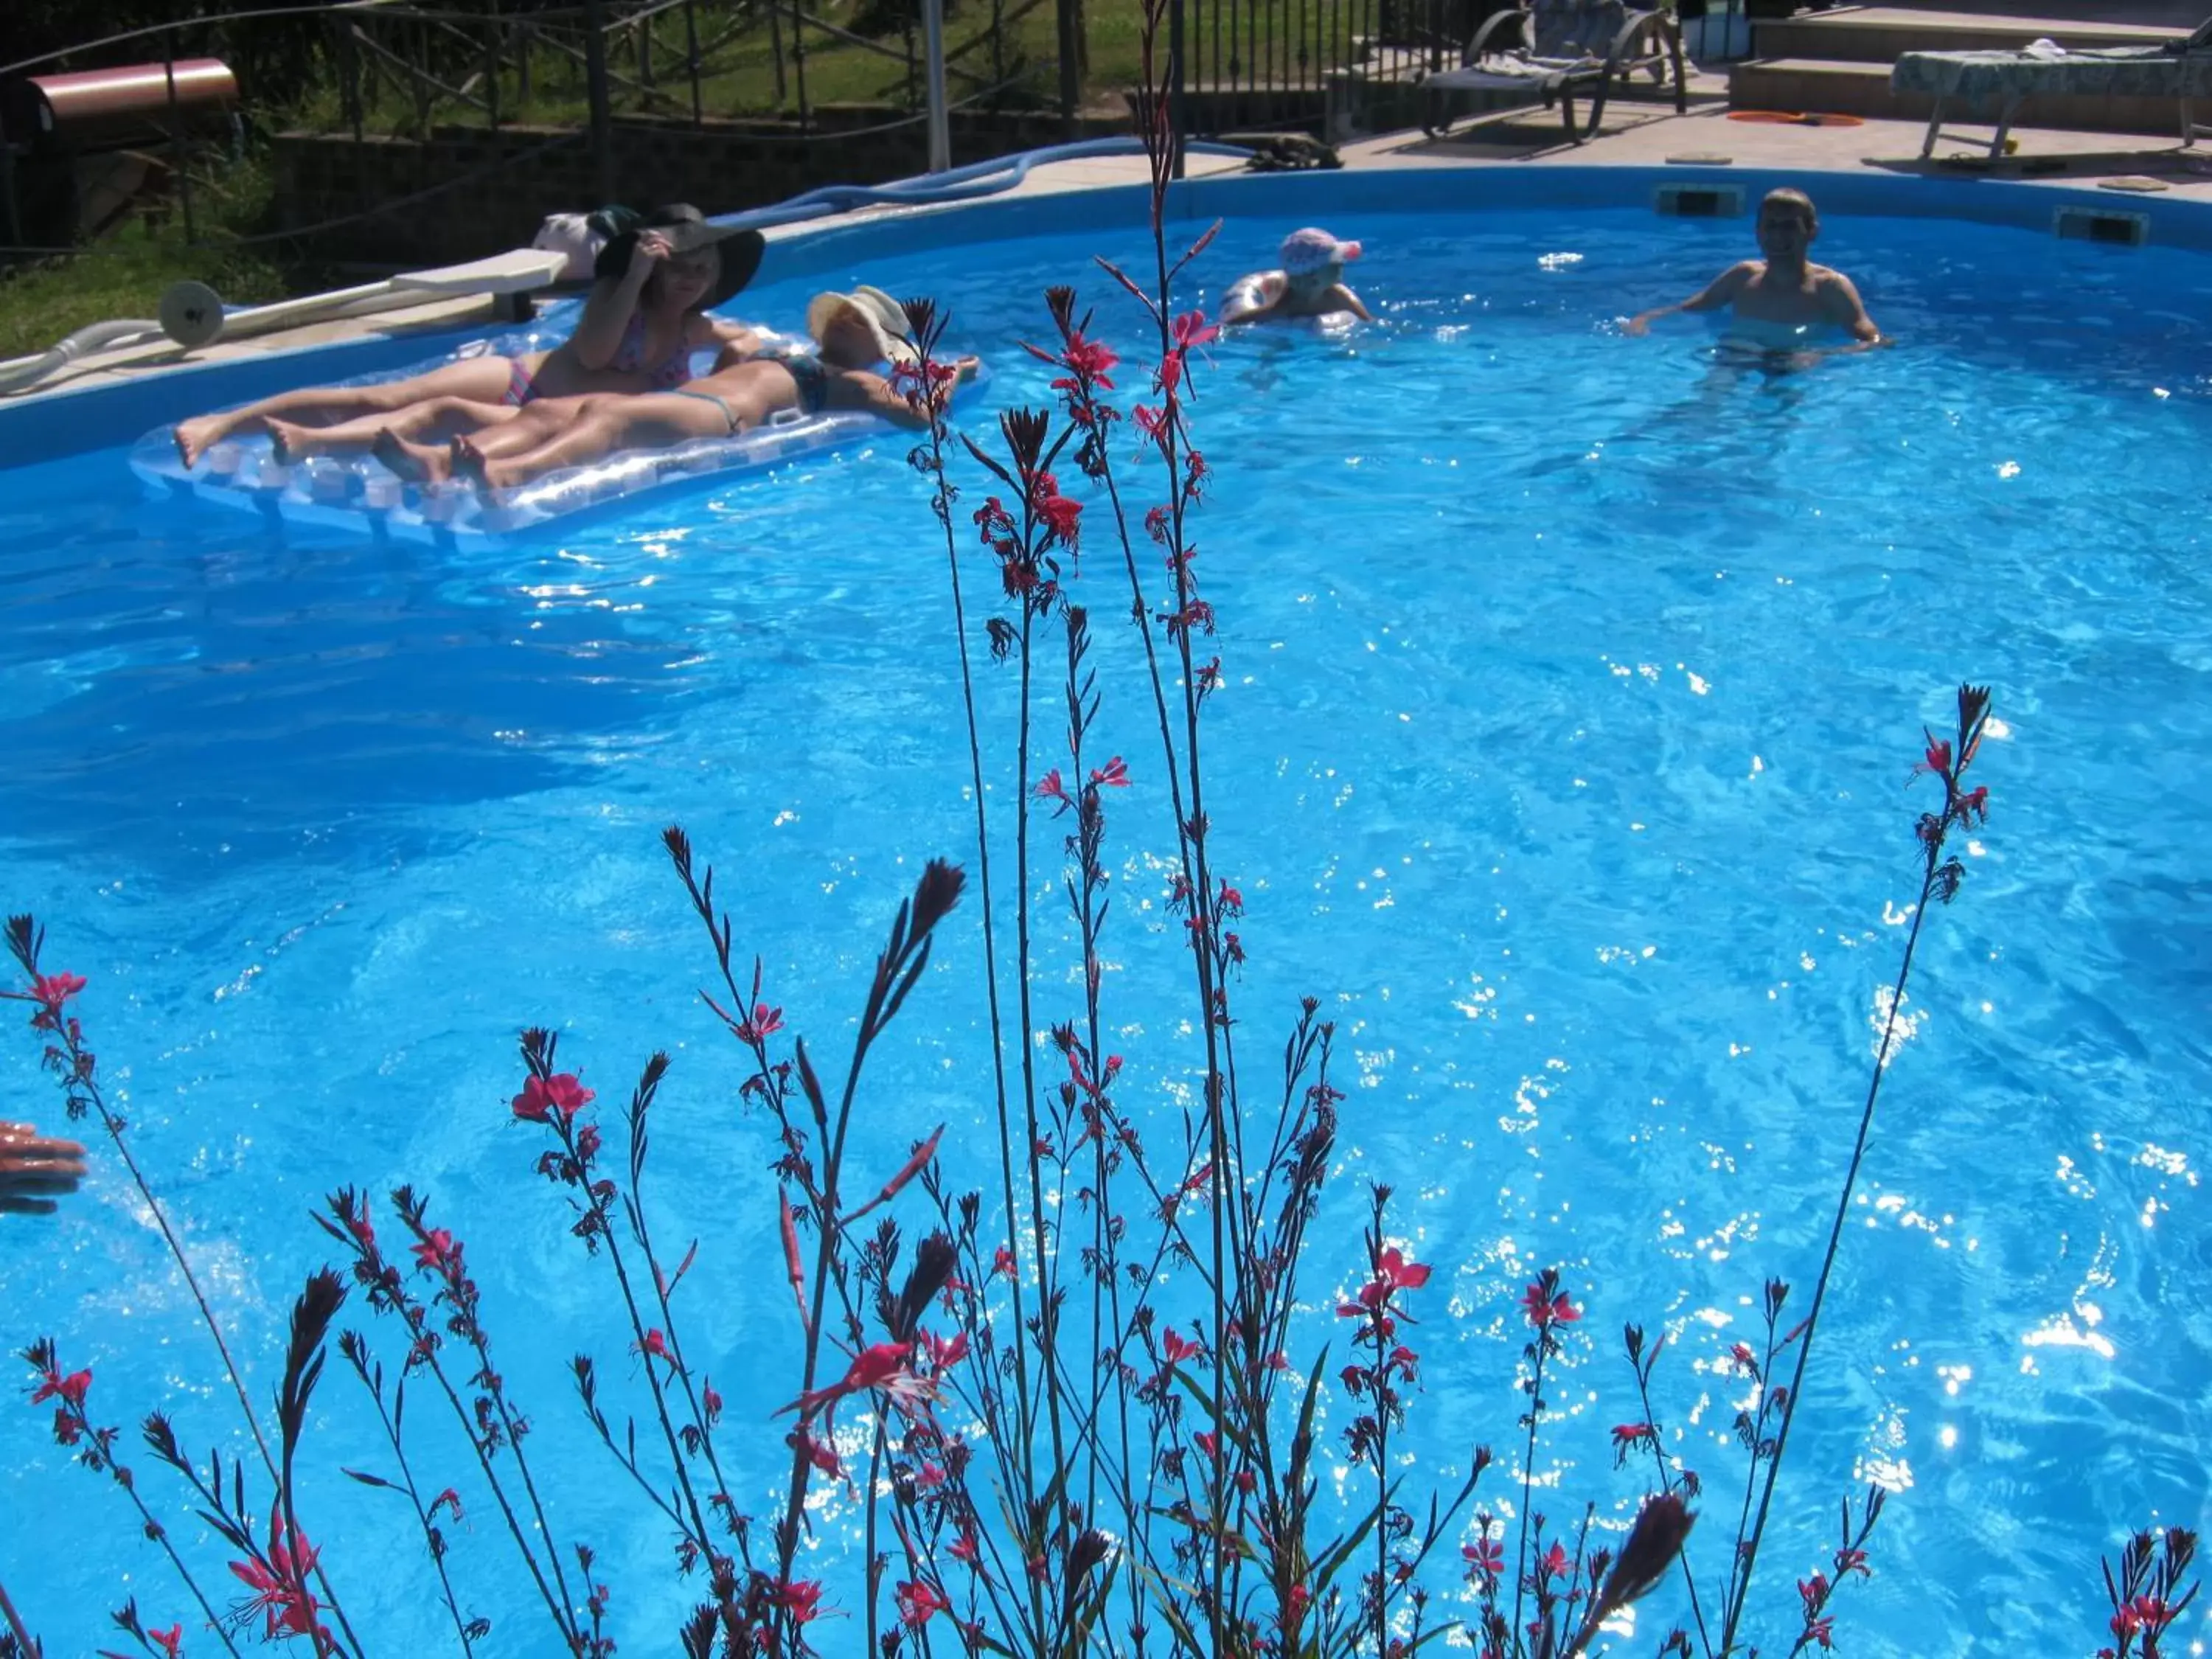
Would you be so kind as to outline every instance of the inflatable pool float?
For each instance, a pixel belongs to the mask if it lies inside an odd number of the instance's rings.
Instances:
[[[130,454],[130,467],[155,495],[170,499],[192,498],[288,523],[355,530],[367,536],[434,543],[501,538],[571,518],[586,510],[705,478],[756,471],[896,429],[863,411],[805,414],[791,410],[764,426],[728,437],[694,440],[661,449],[619,452],[592,465],[557,471],[508,490],[482,493],[464,481],[428,487],[405,481],[368,455],[313,457],[289,465],[275,458],[266,436],[235,437],[210,446],[198,466],[187,471],[178,456],[171,426],[159,427],[138,440]],[[525,331],[471,342],[444,358],[339,384],[360,385],[407,378],[456,360],[489,354],[511,357],[553,349],[563,336]],[[981,368],[955,391],[956,399],[970,397],[988,374]],[[765,344],[799,349],[807,343],[763,331]],[[693,374],[707,373],[715,354],[706,349],[694,354]]]
[[[1332,337],[1348,332],[1359,320],[1356,313],[1340,309],[1328,313],[1270,319],[1266,325],[1271,328],[1291,326]],[[1266,273],[1253,273],[1238,279],[1224,291],[1216,317],[1228,317],[1235,312],[1254,308],[1266,302]]]

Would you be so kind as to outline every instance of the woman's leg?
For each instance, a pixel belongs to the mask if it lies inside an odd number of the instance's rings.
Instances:
[[[716,404],[702,398],[645,394],[586,401],[594,404],[560,434],[534,447],[516,449],[504,443],[514,425],[491,434],[480,444],[465,438],[455,440],[455,466],[493,489],[520,484],[559,468],[587,464],[617,450],[665,446],[691,437],[726,434],[729,420]]]
[[[520,414],[514,405],[481,402],[455,396],[426,399],[388,414],[368,414],[333,425],[319,427],[300,425],[271,416],[263,417],[279,459],[289,462],[325,453],[359,453],[371,449],[380,434],[388,431],[404,441],[447,440],[459,433],[501,424]]]
[[[505,398],[515,363],[507,357],[488,356],[443,365],[431,372],[398,381],[351,387],[313,387],[273,396],[234,410],[201,416],[177,423],[173,432],[179,459],[190,469],[210,446],[239,433],[264,431],[271,416],[300,427],[325,427],[366,416],[390,414],[426,399],[449,396],[493,404]]]

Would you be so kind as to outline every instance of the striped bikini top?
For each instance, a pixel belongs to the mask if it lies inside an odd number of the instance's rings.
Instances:
[[[671,389],[691,379],[691,350],[688,337],[688,323],[680,330],[674,349],[659,363],[649,365],[645,362],[647,324],[643,312],[633,312],[611,366],[618,372],[647,374],[653,387],[659,390]]]

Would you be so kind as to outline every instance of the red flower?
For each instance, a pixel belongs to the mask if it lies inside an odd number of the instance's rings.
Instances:
[[[31,1395],[30,1404],[35,1406],[52,1398],[58,1398],[81,1412],[93,1377],[89,1368],[64,1377],[56,1368],[46,1370],[42,1382]]]
[[[458,1524],[463,1518],[462,1503],[456,1490],[449,1487],[441,1492],[433,1500],[426,1512],[434,1519],[441,1507],[449,1507],[453,1519]]]
[[[1960,821],[1970,826],[1978,819],[1986,823],[1988,791],[1986,787],[1979,787],[1961,795],[1958,802],[1958,811]]]
[[[832,1443],[815,1439],[802,1428],[796,1434],[793,1443],[811,1467],[834,1478],[841,1478],[844,1472],[842,1462]]]
[[[1202,1354],[1202,1343],[1184,1338],[1171,1326],[1163,1333],[1160,1346],[1163,1357],[1170,1366]]]
[[[1001,1245],[995,1249],[992,1270],[993,1276],[1003,1275],[1011,1279],[1017,1273],[1017,1263],[1013,1254],[1009,1246]]]
[[[1171,336],[1176,348],[1184,351],[1214,341],[1219,332],[1218,327],[1206,324],[1203,312],[1194,310],[1177,316],[1171,322]]]
[[[966,1357],[969,1345],[966,1331],[958,1332],[950,1340],[938,1337],[933,1332],[922,1331],[919,1339],[929,1353],[933,1371],[939,1372],[946,1370]]]
[[[757,983],[756,984],[754,1003],[749,1016],[737,1029],[736,1036],[748,1045],[757,1045],[783,1027],[781,1009],[765,1006],[759,1000]]]
[[[949,1601],[935,1587],[926,1581],[902,1581],[896,1586],[896,1599],[901,1621],[910,1627],[918,1629],[926,1625],[933,1615],[951,1607]]]
[[[48,1016],[58,1017],[66,1001],[85,988],[87,982],[82,976],[64,972],[55,975],[34,976],[29,998],[40,1004]]]
[[[281,1519],[272,1516],[270,1544],[265,1561],[230,1562],[230,1571],[256,1593],[246,1605],[246,1615],[259,1611],[265,1619],[264,1640],[274,1640],[280,1635],[316,1635],[318,1601],[306,1588],[306,1578],[314,1567],[317,1553],[301,1534],[286,1540]]]
[[[1047,772],[1036,787],[1033,793],[1037,798],[1053,801],[1065,806],[1073,805],[1066,795],[1060,770],[1056,768]]]
[[[1079,331],[1069,334],[1061,361],[1073,373],[1085,376],[1095,384],[1108,390],[1115,389],[1107,374],[1121,362],[1118,356],[1112,349],[1101,343],[1087,340]]]
[[[410,1248],[421,1267],[444,1273],[459,1272],[460,1247],[455,1243],[448,1230],[436,1229],[427,1232],[422,1240]]]
[[[1376,1267],[1378,1279],[1386,1281],[1394,1289],[1419,1289],[1427,1285],[1432,1268],[1425,1265],[1407,1262],[1401,1249],[1394,1246],[1384,1251]]]
[[[1949,741],[1937,739],[1929,735],[1923,762],[1914,767],[1914,774],[1930,773],[1948,778],[1951,774],[1952,750]]]
[[[180,1659],[182,1636],[182,1627],[180,1622],[165,1632],[158,1629],[149,1629],[145,1632],[148,1639],[157,1645],[172,1659]]]
[[[1129,787],[1129,781],[1122,757],[1116,756],[1109,761],[1103,768],[1094,769],[1090,775],[1090,781],[1094,787]]]
[[[891,1394],[896,1404],[923,1403],[935,1396],[935,1382],[914,1374],[909,1366],[910,1352],[907,1344],[884,1343],[868,1347],[854,1359],[845,1376],[836,1382],[804,1394],[777,1413],[796,1410],[804,1417],[853,1393],[880,1389]]]
[[[1616,1455],[1616,1468],[1621,1467],[1631,1451],[1642,1445],[1656,1445],[1656,1433],[1654,1425],[1641,1422],[1616,1425],[1611,1431]]]
[[[1572,1323],[1579,1320],[1582,1311],[1571,1304],[1566,1293],[1562,1291],[1547,1298],[1543,1282],[1530,1283],[1524,1293],[1524,1311],[1530,1325],[1541,1331],[1555,1325]]]
[[[1219,1443],[1218,1435],[1210,1431],[1200,1431],[1195,1437],[1195,1442],[1200,1450],[1212,1461],[1218,1461]]]
[[[656,1328],[647,1329],[639,1341],[632,1345],[631,1351],[649,1360],[657,1358],[668,1364],[672,1369],[680,1370],[680,1366],[668,1346],[663,1332]]]
[[[1039,489],[1033,496],[1031,504],[1051,535],[1073,549],[1079,538],[1079,516],[1083,510],[1082,505],[1047,487]],[[1040,485],[1049,485],[1049,475],[1040,477]]]
[[[1811,1619],[1821,1611],[1828,1597],[1831,1584],[1825,1576],[1816,1572],[1809,1580],[1799,1581],[1797,1585],[1808,1619]]]
[[[586,1123],[578,1133],[575,1145],[577,1156],[581,1160],[587,1163],[596,1157],[603,1144],[596,1124]]]
[[[1468,1545],[1462,1546],[1462,1554],[1469,1563],[1469,1574],[1484,1581],[1484,1589],[1492,1584],[1502,1573],[1504,1564],[1502,1547],[1498,1541],[1485,1536]]]
[[[776,1600],[793,1617],[794,1622],[801,1625],[812,1621],[817,1615],[823,1585],[817,1581],[785,1582],[776,1589]]]
[[[596,1097],[593,1091],[583,1087],[575,1075],[565,1073],[544,1079],[533,1074],[526,1081],[523,1092],[514,1097],[512,1107],[516,1118],[536,1122],[548,1122],[551,1111],[558,1109],[564,1121],[572,1121],[580,1109]]]
[[[1280,1626],[1287,1632],[1294,1631],[1310,1606],[1311,1595],[1306,1587],[1299,1583],[1293,1583],[1285,1595],[1279,1617]]]
[[[708,1425],[711,1426],[718,1422],[723,1409],[723,1397],[708,1382],[702,1385],[702,1407]]]
[[[1757,1357],[1746,1343],[1737,1342],[1731,1347],[1730,1357],[1734,1364],[1743,1370],[1756,1375],[1758,1370]]]
[[[972,1529],[963,1529],[948,1550],[952,1558],[971,1566],[978,1565],[980,1559],[980,1546],[976,1536]]]
[[[1540,1581],[1568,1574],[1571,1571],[1571,1565],[1563,1544],[1555,1540],[1550,1549],[1537,1563],[1537,1572]]]

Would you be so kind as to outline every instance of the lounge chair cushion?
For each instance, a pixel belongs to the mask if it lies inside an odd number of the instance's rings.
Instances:
[[[1536,0],[1531,8],[1534,47],[1486,53],[1479,62],[1426,76],[1424,84],[1437,89],[1513,90],[1549,94],[1571,79],[1599,74],[1630,14],[1625,0]]]
[[[1936,52],[1904,53],[1894,64],[1891,84],[1893,91],[1972,97],[2051,94],[2112,97],[2173,98],[2212,96],[2212,52],[2179,52],[2160,46],[2068,51],[2056,55],[2034,55],[2023,52]]]

